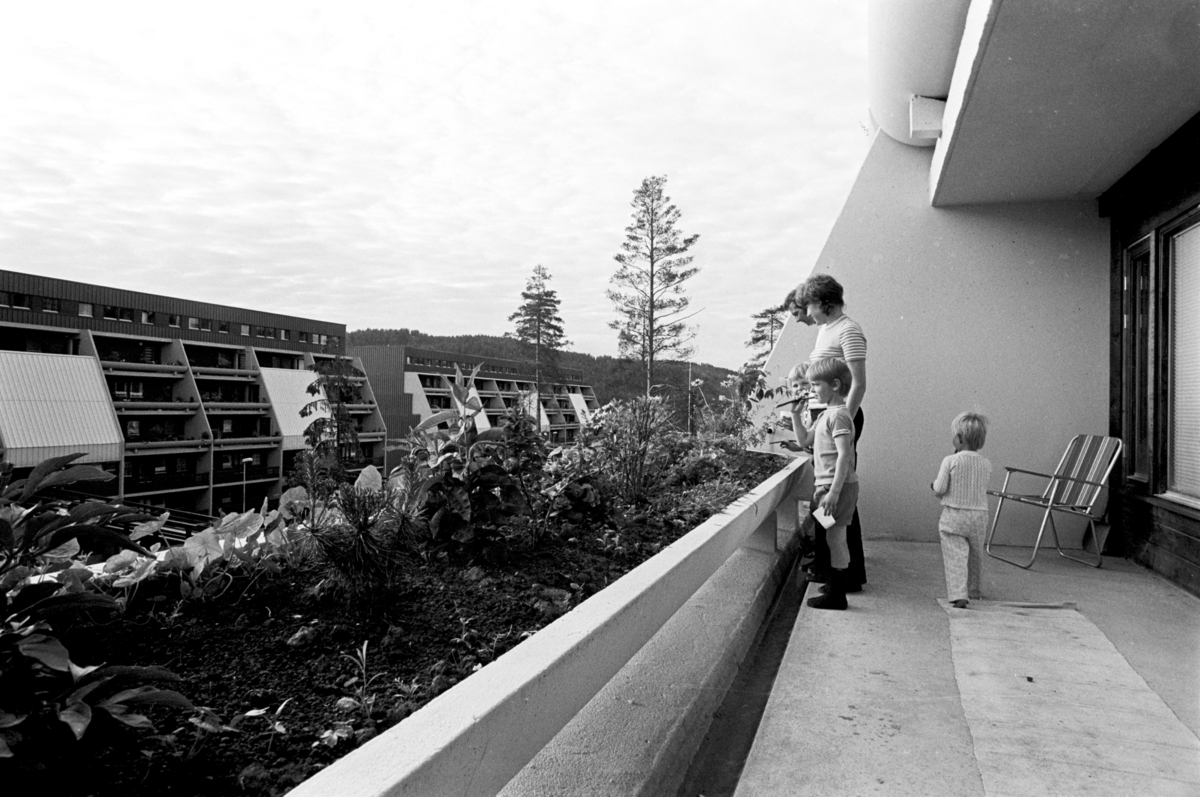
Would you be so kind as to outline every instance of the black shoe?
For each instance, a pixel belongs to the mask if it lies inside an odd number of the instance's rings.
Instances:
[[[830,577],[825,588],[821,590],[823,594],[809,599],[806,604],[813,608],[820,609],[843,610],[847,609],[847,603],[844,588],[846,575],[844,570],[830,569]]]
[[[831,592],[808,599],[807,606],[818,609],[845,610],[848,606],[844,592]]]

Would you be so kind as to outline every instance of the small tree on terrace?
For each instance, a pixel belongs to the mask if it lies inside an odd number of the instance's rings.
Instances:
[[[666,176],[646,177],[634,194],[632,223],[626,229],[626,239],[615,259],[620,266],[609,282],[617,286],[606,294],[615,303],[618,319],[608,325],[618,331],[619,355],[641,362],[645,373],[646,395],[650,395],[654,381],[655,363],[662,355],[673,354],[684,359],[693,352],[689,344],[695,333],[685,324],[690,299],[683,293],[683,284],[698,272],[698,267],[688,267],[694,258],[686,254],[700,235],[684,236],[676,227],[681,214],[664,193]]]
[[[523,304],[507,319],[515,322],[515,330],[505,335],[523,343],[532,350],[535,376],[540,389],[545,368],[555,366],[557,351],[572,343],[565,338],[562,319],[559,314],[560,301],[556,292],[547,286],[551,276],[543,266],[537,264],[522,294]]]
[[[753,353],[747,364],[760,368],[765,362],[775,344],[783,327],[787,311],[785,306],[771,307],[750,316],[755,322],[752,328],[751,337],[745,344]]]

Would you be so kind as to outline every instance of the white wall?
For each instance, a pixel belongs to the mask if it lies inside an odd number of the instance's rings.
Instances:
[[[1092,201],[932,208],[927,200],[931,149],[905,146],[879,132],[813,271],[833,274],[846,289],[846,312],[862,324],[868,339],[868,391],[864,402],[865,428],[859,445],[862,521],[866,537],[935,540],[939,505],[928,489],[942,457],[951,452],[949,423],[961,410],[980,410],[993,422],[984,452],[994,463],[993,489],[999,488],[1005,465],[1045,471],[1054,468],[1072,434],[1107,433],[1109,369],[1109,228]],[[789,320],[766,367],[777,378],[810,353],[815,332]],[[1028,509],[1005,510],[1015,541],[1030,544],[1037,525]]]

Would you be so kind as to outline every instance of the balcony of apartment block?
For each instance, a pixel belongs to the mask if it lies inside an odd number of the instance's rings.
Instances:
[[[244,472],[244,482],[272,481],[277,480],[281,474],[281,469],[277,466],[247,466]],[[239,467],[220,468],[213,471],[213,484],[219,485],[243,482],[243,470]]]
[[[121,424],[127,454],[142,452],[169,453],[163,450],[178,450],[182,454],[208,447],[208,441],[204,439],[203,434],[189,435],[181,421],[172,422],[173,414],[151,412],[148,416],[141,412],[127,412],[122,414]]]
[[[126,376],[142,378],[152,377],[163,378],[183,378],[187,372],[187,366],[182,363],[162,363],[155,361],[135,361],[104,359],[103,354],[100,362],[104,373],[113,376]]]
[[[133,476],[126,476],[124,484],[124,492],[126,497],[131,497],[156,493],[203,489],[208,488],[208,473],[181,473],[163,472],[165,473],[144,474]]]
[[[119,415],[147,414],[151,415],[188,416],[194,414],[200,407],[199,401],[133,391],[126,392],[114,391],[111,395],[113,406]]]
[[[271,406],[269,401],[265,398],[256,400],[232,400],[216,399],[212,400],[204,399],[203,406],[207,415],[239,415],[264,416],[268,414]]]
[[[373,413],[377,406],[375,402],[361,401],[363,402],[353,403],[347,402],[341,405],[352,415],[369,415]]]
[[[207,365],[203,366],[193,365],[191,370],[197,380],[214,380],[255,383],[259,373],[253,369],[219,365],[215,366]]]
[[[282,443],[283,438],[281,434],[237,431],[227,432],[213,430],[211,443],[214,448],[228,449],[233,447],[242,448],[268,448],[275,447]]]

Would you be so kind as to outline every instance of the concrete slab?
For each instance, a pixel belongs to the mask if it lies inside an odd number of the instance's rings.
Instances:
[[[1012,792],[1044,794],[1085,789],[1088,794],[1127,794],[1129,783],[1142,783],[1144,793],[1200,791],[1200,739],[1183,725],[1158,695],[1152,691],[1098,628],[1071,604],[974,603],[970,609],[954,609],[943,599],[938,602],[949,615],[954,667],[986,794]],[[1118,730],[1140,739],[1138,743],[1118,744],[1105,729]]]
[[[862,594],[852,596],[846,613],[802,609],[736,794],[751,797],[804,794],[981,795],[1042,793],[1049,782],[1053,793],[1195,793],[1195,784],[1163,774],[1191,768],[1200,758],[1200,600],[1127,560],[1110,559],[1098,570],[1043,552],[1028,572],[989,558],[985,563],[983,590],[989,600],[1051,604],[1072,602],[1137,676],[1089,667],[1089,658],[1104,642],[1081,633],[1029,631],[1037,641],[1029,655],[1017,658],[998,656],[984,668],[1003,680],[1017,670],[1045,682],[1045,699],[1020,706],[1001,690],[978,696],[972,711],[994,723],[1018,721],[1050,746],[1032,769],[1024,746],[1007,747],[985,729],[973,738],[954,671],[949,616],[937,602],[946,593],[938,544],[869,540],[866,559],[871,582]],[[1094,767],[1083,780],[1065,748],[1054,748],[1055,739],[1075,733],[1098,736],[1103,743],[1137,749],[1146,763],[1175,760],[1176,770],[1145,767],[1129,772],[1107,768],[1101,752],[1073,753],[1075,763],[1093,762]],[[1175,715],[1184,732],[1167,741],[1140,721],[1148,702],[1124,699],[1141,682],[1158,697],[1153,715]],[[988,633],[1002,641],[1006,633],[1020,640],[1026,631],[980,627],[961,651],[982,650]],[[995,760],[1012,759],[985,779],[976,758],[976,744],[991,745]],[[978,609],[950,610],[970,624]],[[1055,700],[1066,701],[1073,711],[1056,711]]]

